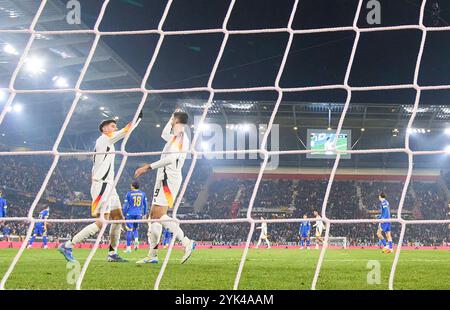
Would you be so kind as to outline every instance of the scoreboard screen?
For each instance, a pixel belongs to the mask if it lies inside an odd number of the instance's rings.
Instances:
[[[336,149],[340,151],[345,151],[351,149],[351,130],[342,130],[338,137],[336,137],[336,131],[329,130],[323,129],[307,129],[307,143],[308,149],[314,151],[307,154],[307,158],[331,159],[336,157],[336,153],[332,151],[332,145],[336,139]],[[350,159],[352,155],[345,153],[341,153],[341,159]]]

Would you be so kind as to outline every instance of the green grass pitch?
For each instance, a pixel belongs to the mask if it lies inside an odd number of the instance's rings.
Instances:
[[[315,250],[283,249],[250,249],[241,278],[239,288],[252,290],[261,289],[310,289],[320,251]],[[199,249],[195,251],[189,261],[183,265],[178,264],[182,254],[181,250],[175,249],[172,254],[159,289],[232,289],[243,249]],[[316,289],[388,289],[388,279],[394,255],[381,254],[379,250],[341,249],[328,249],[326,254]],[[134,262],[147,254],[146,248],[130,254],[122,254],[130,263],[106,263],[106,250],[98,250],[90,265],[82,285],[82,289],[152,289],[166,251],[161,249],[159,256],[160,264],[137,266]],[[26,250],[6,284],[6,289],[74,289],[75,285],[66,279],[73,279],[73,270],[67,268],[66,262],[56,249],[32,249]],[[450,251],[436,250],[402,250],[396,274],[394,285],[395,289],[450,289]],[[370,260],[379,262],[381,278],[381,284],[367,284],[367,276],[370,271],[367,266]],[[0,249],[0,275],[4,274],[18,249]],[[87,256],[88,250],[75,249],[74,255],[82,263]]]

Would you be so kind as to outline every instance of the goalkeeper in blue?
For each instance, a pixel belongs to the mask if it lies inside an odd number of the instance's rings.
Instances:
[[[131,185],[131,191],[127,193],[125,198],[123,210],[124,215],[126,220],[140,220],[144,216],[148,214],[148,207],[146,194],[143,191],[139,190],[140,187],[138,182],[134,181]],[[131,253],[131,245],[134,237],[134,250],[137,251],[139,244],[139,223],[135,222],[126,222],[126,248],[125,253]]]
[[[33,234],[29,241],[29,243],[27,247],[27,249],[31,248],[33,244],[36,237],[38,236],[42,236],[43,244],[43,248],[47,250],[47,241],[48,243],[47,236],[47,222],[44,220],[47,220],[49,216],[49,208],[47,205],[39,214],[38,218],[45,221],[41,221],[37,222],[36,221]]]
[[[379,223],[377,233],[378,238],[384,247],[382,253],[390,254],[393,250],[393,246],[391,232],[391,222],[385,222],[383,223]],[[378,219],[391,219],[390,215],[389,204],[384,193],[380,193],[379,196],[380,205],[381,213],[378,217]],[[383,233],[386,235],[386,239],[384,238]],[[388,243],[385,242],[387,238]]]
[[[304,221],[302,222],[301,222],[299,230],[300,238],[300,245],[301,245],[300,249],[303,249],[304,247],[305,239],[308,251],[310,248],[310,237],[311,225],[310,221]],[[307,214],[303,215],[303,219],[307,219]]]

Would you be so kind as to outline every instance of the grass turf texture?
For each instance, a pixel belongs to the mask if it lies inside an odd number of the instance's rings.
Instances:
[[[250,249],[238,288],[243,289],[310,289],[320,251],[315,250],[281,249]],[[202,249],[195,251],[189,261],[183,265],[178,264],[182,254],[182,250],[174,250],[159,289],[232,289],[242,252],[242,249]],[[316,289],[387,289],[390,270],[394,255],[381,254],[379,250],[334,250],[327,250]],[[106,250],[98,250],[88,269],[82,285],[82,289],[152,289],[166,251],[160,250],[160,264],[138,266],[134,263],[148,252],[144,249],[128,254],[120,254],[125,258],[130,259],[130,263],[106,263]],[[31,249],[25,251],[6,284],[6,289],[74,289],[75,284],[68,284],[67,279],[73,279],[74,269],[68,269],[64,258],[54,249]],[[395,289],[450,289],[450,251],[426,250],[402,250],[394,283]],[[367,280],[369,270],[367,266],[370,260],[379,261],[381,273],[381,284],[368,285]],[[0,275],[4,274],[18,249],[0,249]],[[74,255],[82,263],[88,254],[88,250],[76,249]]]

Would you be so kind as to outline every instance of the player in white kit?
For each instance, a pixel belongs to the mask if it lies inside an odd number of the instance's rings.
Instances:
[[[315,234],[316,240],[316,244],[315,248],[318,249],[319,249],[319,243],[323,245],[322,234],[325,227],[324,226],[323,221],[319,220],[321,219],[321,217],[318,212],[319,211],[313,211],[314,217],[315,215],[316,220],[315,224],[312,226],[316,228]]]
[[[122,139],[134,129],[138,125],[142,118],[142,111],[137,121],[135,124],[129,123],[121,130],[117,130],[117,124],[116,120],[111,119],[103,121],[99,126],[99,130],[102,134],[96,141],[94,152],[99,153],[94,155],[93,158],[91,193],[92,200],[91,211],[92,216],[98,218],[103,212],[105,219],[121,220],[124,219],[121,208],[121,203],[114,184],[115,173],[114,166],[115,154],[113,153],[115,150],[114,144]],[[101,228],[103,223],[98,220],[83,229],[70,240],[62,244],[58,249],[61,254],[69,261],[75,261],[72,254],[73,246],[84,241],[88,238],[97,234]],[[113,223],[110,228],[110,244],[108,258],[108,262],[126,262],[117,253],[117,249],[120,240],[121,224]]]
[[[149,219],[155,219],[168,220],[173,219],[167,215],[168,208],[172,209],[182,182],[182,168],[189,149],[189,140],[185,130],[187,127],[188,117],[187,113],[176,110],[163,130],[161,137],[167,142],[159,160],[153,163],[144,165],[136,170],[135,175],[136,178],[149,171],[157,169],[156,179],[151,209]],[[149,223],[148,233],[150,248],[148,256],[137,262],[138,264],[153,263],[158,263],[157,251],[163,227],[172,233],[175,240],[181,242],[184,249],[184,254],[181,261],[182,265],[189,258],[196,245],[194,241],[187,238],[182,230],[176,222],[169,221],[163,222],[155,222]]]
[[[262,222],[260,227],[255,228],[257,229],[261,229],[261,233],[257,243],[256,248],[258,248],[261,243],[261,242],[263,239],[266,243],[268,248],[272,248],[268,239],[267,224],[265,221],[265,220],[262,216],[261,218]]]

